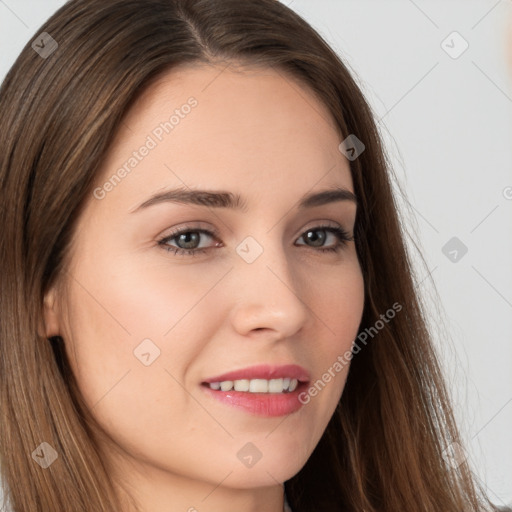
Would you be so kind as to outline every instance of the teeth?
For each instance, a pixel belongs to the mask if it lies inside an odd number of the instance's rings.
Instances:
[[[209,387],[214,390],[229,391],[233,390],[242,392],[261,393],[275,393],[292,392],[298,387],[298,380],[290,378],[280,378],[278,379],[272,379],[268,380],[264,379],[251,379],[253,380],[244,379],[232,381],[226,381],[209,383]]]
[[[220,389],[223,391],[229,391],[233,389],[233,381],[224,381],[220,383]]]
[[[250,385],[250,381],[246,379],[242,379],[244,380],[238,380],[234,381],[234,387],[235,391],[242,391],[244,392],[249,391]]]
[[[264,379],[254,379],[250,381],[249,390],[250,392],[255,393],[267,393],[269,389],[268,388],[268,381]]]
[[[283,379],[281,378],[279,379],[273,379],[268,382],[268,391],[271,393],[278,393],[282,392],[284,388],[283,385]]]

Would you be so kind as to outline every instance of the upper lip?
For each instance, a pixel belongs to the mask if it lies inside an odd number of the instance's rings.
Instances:
[[[276,365],[261,364],[229,372],[206,379],[203,383],[209,383],[227,381],[232,381],[246,379],[266,379],[266,380],[282,378],[294,378],[301,382],[308,382],[310,378],[308,372],[302,367],[296,364]]]

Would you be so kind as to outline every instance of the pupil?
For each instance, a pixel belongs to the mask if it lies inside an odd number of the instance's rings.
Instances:
[[[307,239],[311,242],[316,246],[322,246],[325,239],[325,232],[321,230],[314,230],[312,231],[308,231],[307,235]],[[318,237],[314,235],[315,233],[322,233],[322,235]],[[313,235],[312,237],[311,234],[313,234]]]
[[[184,241],[185,244],[191,244],[190,240],[186,240],[191,237],[192,239],[192,248],[191,246],[183,247],[181,248],[189,249],[193,249],[194,243],[198,243],[198,234],[194,232],[190,232],[190,233],[181,234],[178,240],[178,244],[179,246],[180,241]]]

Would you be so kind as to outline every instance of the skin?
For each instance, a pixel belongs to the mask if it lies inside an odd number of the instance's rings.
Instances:
[[[349,366],[344,367],[309,403],[291,415],[267,419],[220,403],[205,394],[200,383],[208,377],[257,364],[299,364],[308,370],[314,383],[353,344],[362,316],[364,300],[363,279],[353,240],[341,246],[339,252],[322,252],[304,236],[308,231],[323,224],[343,227],[352,236],[357,205],[350,201],[339,201],[299,211],[296,206],[301,196],[335,186],[354,191],[348,161],[337,148],[342,139],[327,109],[310,91],[286,75],[271,69],[195,65],[174,69],[144,93],[129,112],[96,180],[100,188],[173,110],[186,103],[192,95],[199,104],[103,199],[89,197],[78,223],[67,269],[60,284],[50,291],[45,300],[46,336],[61,334],[83,397],[109,438],[101,446],[114,478],[127,485],[145,512],[283,511],[283,483],[299,472],[318,443],[341,397]],[[229,190],[242,196],[247,203],[247,211],[165,202],[130,213],[158,191],[179,187]],[[194,256],[169,253],[157,241],[183,226],[219,231],[218,239],[202,234],[196,245],[209,250]],[[263,253],[249,265],[235,249],[249,235],[263,248]],[[151,339],[161,354],[147,367],[133,353],[144,339]],[[236,454],[249,441],[263,454],[252,468],[245,467]],[[312,233],[326,238],[320,248],[338,245],[337,235],[321,230]],[[176,238],[167,245],[188,247]]]

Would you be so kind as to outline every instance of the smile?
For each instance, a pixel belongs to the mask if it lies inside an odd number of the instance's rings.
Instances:
[[[298,380],[294,378],[285,377],[287,378],[269,379],[242,379],[233,381],[229,380],[218,382],[213,382],[209,383],[209,387],[214,390],[229,391],[233,390],[242,392],[257,393],[287,393],[292,392],[297,388]]]
[[[209,378],[201,383],[201,388],[208,398],[224,406],[228,406],[256,416],[273,417],[288,415],[298,411],[305,405],[298,398],[301,392],[307,389],[310,378],[309,372],[302,367],[294,364],[280,365],[272,365],[263,364],[233,371]]]

